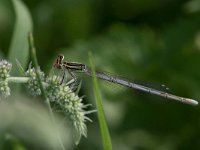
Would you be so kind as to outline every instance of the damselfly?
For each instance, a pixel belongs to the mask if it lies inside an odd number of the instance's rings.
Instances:
[[[127,87],[142,91],[146,92],[147,93],[160,96],[165,98],[175,100],[184,103],[192,105],[198,105],[198,101],[188,98],[186,98],[178,96],[162,91],[155,89],[131,82],[130,82],[127,80],[122,79],[105,73],[96,71],[96,77],[100,79],[104,80],[121,85]],[[63,82],[65,75],[65,71],[69,71],[68,72],[73,78],[77,78],[76,77],[74,73],[78,71],[79,72],[86,74],[84,75],[92,76],[92,72],[85,64],[74,62],[70,62],[64,61],[64,55],[59,55],[57,58],[55,64],[54,62],[54,67],[58,69],[60,69],[64,71],[64,73],[62,81]]]

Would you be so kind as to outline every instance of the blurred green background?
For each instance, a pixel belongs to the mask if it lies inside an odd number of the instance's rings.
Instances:
[[[96,68],[133,80],[157,87],[162,90],[161,84],[169,86],[169,92],[178,95],[195,99],[200,98],[200,4],[200,0],[165,0],[161,1],[155,0],[53,0],[23,0],[31,14],[33,25],[33,30],[39,63],[44,71],[48,73],[56,56],[60,53],[64,54],[66,60],[82,62],[88,65],[88,52],[92,51],[94,57]],[[200,112],[199,106],[195,107],[190,106],[155,96],[111,84],[103,81],[99,81],[103,99],[104,108],[112,140],[113,150],[130,150],[134,149],[141,150],[169,150],[200,149]],[[0,0],[0,55],[5,58],[8,56],[16,18],[16,15],[11,0]],[[77,150],[96,149],[102,149],[100,132],[96,113],[89,116],[94,122],[88,124],[88,138],[83,138],[78,146],[72,148]],[[83,77],[83,81],[80,95],[87,95],[83,103],[94,103],[94,97],[92,93],[92,88],[91,79]],[[26,24],[26,21],[22,22],[22,24]]]

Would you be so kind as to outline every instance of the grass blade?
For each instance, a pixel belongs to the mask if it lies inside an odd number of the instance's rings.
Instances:
[[[16,64],[18,68],[19,73],[22,75],[26,74],[25,73],[25,71],[21,65],[21,64],[16,58]]]
[[[19,75],[19,70],[18,72],[17,66],[15,61],[16,59],[20,60],[22,67],[25,68],[27,64],[29,56],[28,44],[27,39],[27,33],[32,31],[32,21],[31,16],[28,9],[27,8],[21,0],[12,0],[13,5],[16,17],[13,34],[9,50],[8,58],[10,62],[11,62],[13,66],[12,70],[12,74]]]
[[[109,132],[105,118],[105,117],[102,104],[102,99],[101,97],[99,88],[96,76],[95,75],[95,69],[92,58],[92,54],[90,53],[89,53],[89,57],[92,73],[92,77],[94,89],[94,93],[96,101],[97,108],[98,112],[98,117],[101,133],[101,134],[103,145],[104,150],[112,150],[112,145],[110,136]]]

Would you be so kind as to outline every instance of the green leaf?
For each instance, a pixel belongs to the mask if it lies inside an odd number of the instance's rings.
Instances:
[[[103,143],[104,150],[112,150],[112,145],[110,136],[109,132],[105,118],[104,112],[102,104],[102,100],[100,92],[99,87],[96,76],[95,69],[92,58],[92,54],[90,52],[89,54],[89,59],[91,67],[92,73],[92,77],[94,89],[94,93],[96,101],[97,109],[98,113],[98,117],[101,133],[101,135]]]
[[[9,53],[8,58],[11,62],[13,66],[12,71],[13,74],[18,75],[19,75],[16,63],[15,61],[16,59],[20,61],[22,66],[22,67],[26,67],[29,56],[29,51],[28,47],[27,34],[32,31],[32,21],[31,16],[29,11],[25,5],[21,0],[12,0],[13,5],[16,17],[13,34],[9,50]]]

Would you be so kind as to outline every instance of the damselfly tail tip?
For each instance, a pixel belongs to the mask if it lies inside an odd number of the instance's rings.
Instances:
[[[192,99],[186,98],[186,99],[185,103],[196,106],[198,105],[198,101]]]

